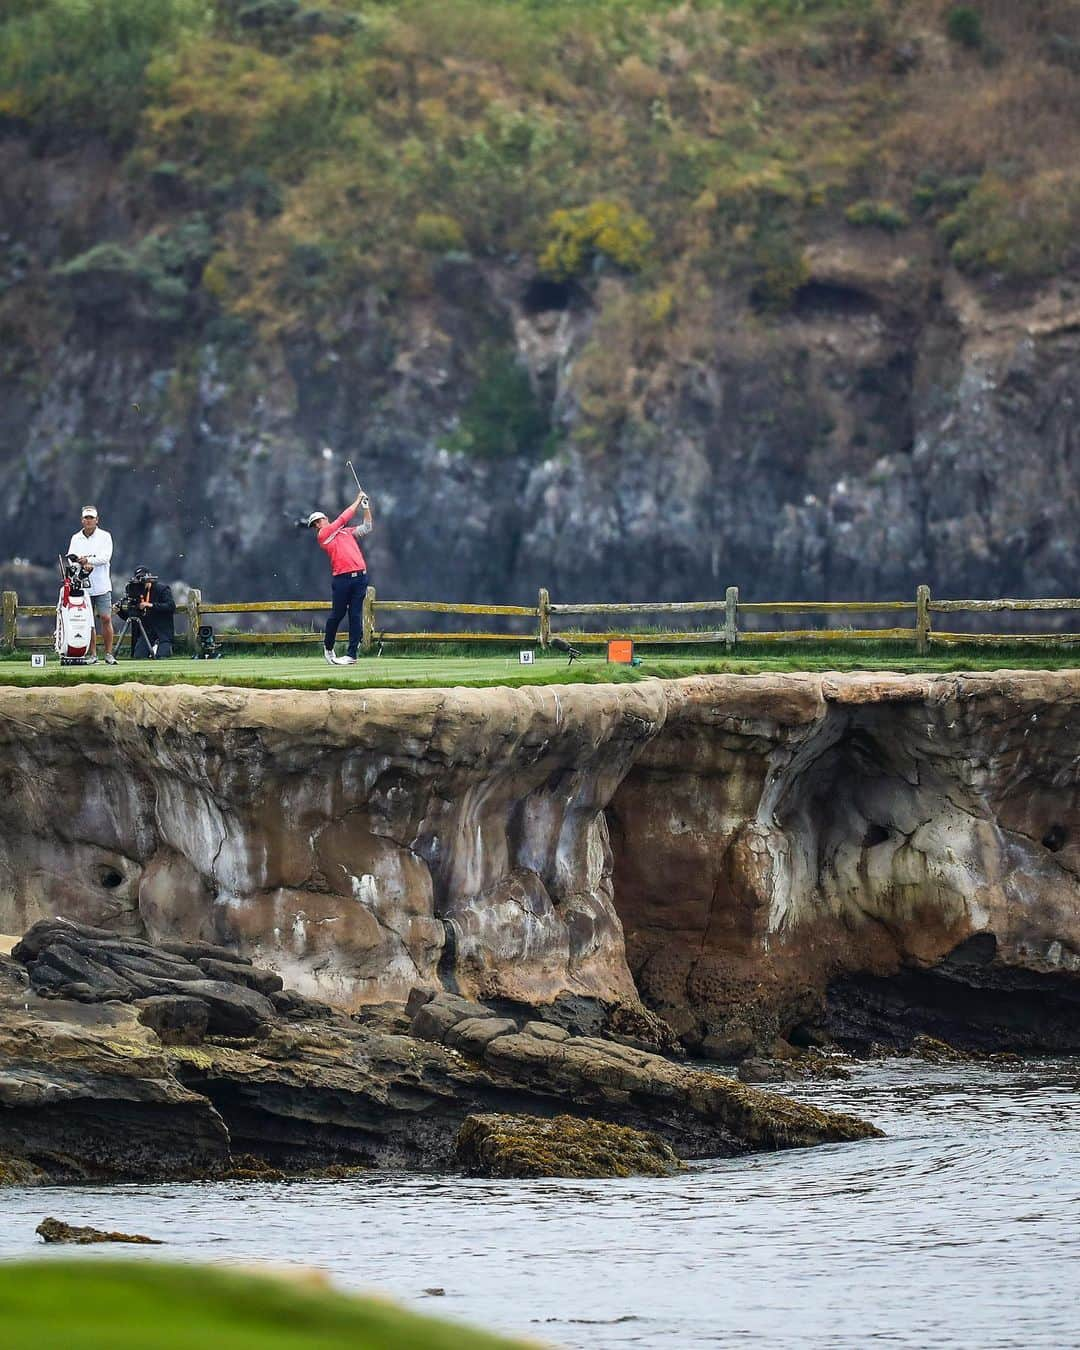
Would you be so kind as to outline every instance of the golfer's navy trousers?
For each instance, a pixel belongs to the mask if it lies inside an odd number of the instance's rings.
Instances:
[[[347,612],[349,619],[349,639],[347,651],[349,656],[356,658],[362,637],[362,607],[367,588],[367,571],[356,571],[332,576],[332,608],[325,630],[324,646],[332,650],[339,626]]]

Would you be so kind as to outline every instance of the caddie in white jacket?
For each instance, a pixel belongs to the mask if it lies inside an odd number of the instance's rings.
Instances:
[[[94,505],[84,505],[81,512],[82,528],[72,536],[68,551],[78,557],[81,563],[93,567],[88,586],[93,614],[100,619],[105,650],[105,663],[116,664],[113,653],[114,635],[112,615],[112,592],[110,568],[113,550],[112,536],[99,526],[99,513]],[[91,639],[90,661],[96,661],[96,627]]]

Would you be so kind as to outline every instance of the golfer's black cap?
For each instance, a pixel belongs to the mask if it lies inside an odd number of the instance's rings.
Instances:
[[[146,566],[137,566],[133,573],[133,580],[138,581],[143,581],[148,579],[152,579],[153,574]]]

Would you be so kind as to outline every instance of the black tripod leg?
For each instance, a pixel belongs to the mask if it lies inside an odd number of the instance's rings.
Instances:
[[[148,654],[148,659],[156,659],[157,645],[151,643],[143,623],[140,619],[136,619],[135,622],[137,626],[143,642],[145,644]]]

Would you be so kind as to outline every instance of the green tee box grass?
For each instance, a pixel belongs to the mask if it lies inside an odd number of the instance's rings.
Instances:
[[[208,662],[181,656],[160,662],[123,660],[114,666],[62,667],[51,653],[45,669],[33,669],[25,653],[0,659],[0,684],[51,687],[90,683],[198,684],[272,689],[277,688],[489,687],[583,683],[590,684],[631,682],[647,678],[676,678],[698,674],[748,674],[844,671],[890,671],[926,674],[1007,669],[1071,669],[1080,664],[1078,654],[1055,647],[955,649],[921,658],[913,655],[909,644],[885,643],[772,644],[768,649],[747,645],[731,656],[684,649],[676,654],[639,645],[640,666],[610,665],[602,655],[586,654],[569,666],[564,655],[536,652],[534,665],[520,665],[517,654],[440,651],[363,657],[352,667],[329,667],[320,656],[239,653]]]
[[[279,1278],[204,1267],[89,1257],[0,1265],[0,1306],[3,1310],[3,1345],[25,1350],[219,1350],[406,1350],[522,1350],[522,1343],[423,1317],[379,1301],[357,1298]]]

